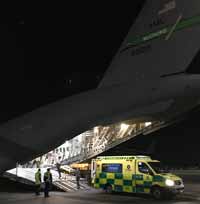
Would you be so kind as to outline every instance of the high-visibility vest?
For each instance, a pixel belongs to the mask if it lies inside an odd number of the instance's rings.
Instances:
[[[35,184],[37,185],[41,184],[41,173],[39,171],[35,173]]]
[[[50,172],[45,172],[44,177],[44,181],[51,182],[52,182],[52,176]]]

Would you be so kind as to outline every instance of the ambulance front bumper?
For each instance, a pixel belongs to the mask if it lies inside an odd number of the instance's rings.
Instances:
[[[166,191],[173,194],[180,194],[184,192],[184,184],[180,184],[182,185],[174,186],[169,188],[168,186],[166,189]]]

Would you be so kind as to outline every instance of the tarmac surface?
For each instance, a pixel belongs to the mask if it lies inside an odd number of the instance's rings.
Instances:
[[[131,204],[146,204],[144,203],[153,204],[157,204],[161,203],[170,204],[200,204],[200,183],[189,183],[185,185],[185,193],[172,200],[155,201],[154,199],[149,196],[145,196],[130,194],[106,194],[100,190],[93,190],[85,191],[79,190],[81,191],[67,193],[59,192],[51,192],[49,198],[44,198],[42,193],[38,198],[32,193],[12,193],[0,192],[0,203],[3,204],[41,204],[68,204],[66,203],[73,204],[124,204],[122,203]]]

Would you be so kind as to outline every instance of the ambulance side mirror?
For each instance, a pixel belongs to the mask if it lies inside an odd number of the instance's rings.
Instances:
[[[154,176],[153,172],[149,169],[145,168],[147,169],[141,169],[140,172],[146,174],[150,174],[148,175]]]
[[[145,168],[144,169],[140,169],[140,172],[145,174],[149,174],[149,169]]]
[[[143,173],[149,174],[149,169],[143,169]]]

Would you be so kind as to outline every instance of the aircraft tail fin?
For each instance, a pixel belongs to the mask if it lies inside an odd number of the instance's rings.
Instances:
[[[113,85],[140,81],[154,80],[159,78],[164,75],[168,75],[172,73],[180,73],[185,72],[199,50],[200,48],[200,5],[199,0],[161,0],[157,1],[153,0],[147,0],[135,23],[131,29],[115,57],[114,58],[99,87],[106,86],[111,86]]]

